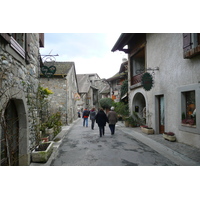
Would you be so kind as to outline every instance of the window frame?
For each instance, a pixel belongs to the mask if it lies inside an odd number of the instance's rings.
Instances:
[[[178,102],[180,102],[178,114],[179,115],[178,122],[179,126],[179,130],[187,132],[199,134],[200,136],[200,110],[199,110],[197,105],[199,105],[200,103],[200,84],[193,84],[191,85],[183,86],[178,88]],[[191,91],[193,91],[195,92],[195,96],[196,112],[196,126],[186,126],[183,124],[182,123],[182,114],[186,109],[186,103],[185,94],[183,93],[189,92]]]
[[[130,75],[131,77],[130,76],[131,84],[131,89],[137,87],[141,86],[141,79],[143,74],[145,73],[146,69],[146,45],[145,44],[141,45],[141,47],[137,49],[138,50],[130,55]],[[138,73],[139,74],[134,74],[135,69],[134,69],[135,67],[133,65],[133,61],[135,56],[136,56],[140,53],[141,53],[142,50],[144,54],[143,58],[144,56],[144,70]]]
[[[200,55],[200,33],[183,33],[183,56],[185,59],[195,57],[193,56]]]

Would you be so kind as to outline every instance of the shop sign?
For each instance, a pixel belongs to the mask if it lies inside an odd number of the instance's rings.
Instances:
[[[142,84],[143,88],[147,91],[150,91],[152,89],[153,85],[153,78],[151,74],[147,72],[143,74],[142,79]]]
[[[41,72],[44,73],[42,74],[48,78],[52,77],[55,73],[56,71],[56,67],[54,66],[46,67],[48,66],[42,66],[41,68]]]

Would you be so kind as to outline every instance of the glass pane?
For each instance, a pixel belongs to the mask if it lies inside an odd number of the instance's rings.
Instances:
[[[164,96],[163,96],[161,97],[160,98],[160,125],[164,125]]]
[[[195,101],[195,91],[189,91],[191,92],[186,92],[186,118],[189,118],[187,119],[191,118],[191,117],[193,114],[196,108]]]

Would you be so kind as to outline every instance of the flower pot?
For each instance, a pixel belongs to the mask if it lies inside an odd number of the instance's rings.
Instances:
[[[154,134],[154,132],[153,128],[147,128],[141,127],[142,132],[148,134]]]
[[[165,140],[172,141],[172,142],[176,141],[176,139],[175,135],[169,135],[165,133],[163,133],[163,137]]]
[[[50,141],[53,140],[54,136],[54,131],[52,127],[51,129],[47,129],[47,130],[46,134],[49,135],[49,139]]]
[[[130,122],[126,121],[124,122],[126,127],[129,127],[129,123]]]
[[[33,150],[31,154],[32,158],[32,162],[36,162],[43,163],[47,162],[47,161],[49,158],[53,150],[53,142],[46,142],[41,144],[37,147],[35,147],[37,148]]]
[[[45,142],[49,142],[49,136],[48,136],[41,138],[42,141]]]

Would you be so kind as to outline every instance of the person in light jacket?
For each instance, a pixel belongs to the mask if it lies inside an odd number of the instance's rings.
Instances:
[[[92,108],[92,110],[90,112],[91,128],[93,131],[94,128],[95,119],[96,113],[95,108]]]
[[[117,123],[118,119],[117,113],[114,111],[114,107],[111,107],[111,111],[109,111],[107,115],[108,119],[109,127],[111,131],[111,135],[114,135],[115,131],[115,124]]]

